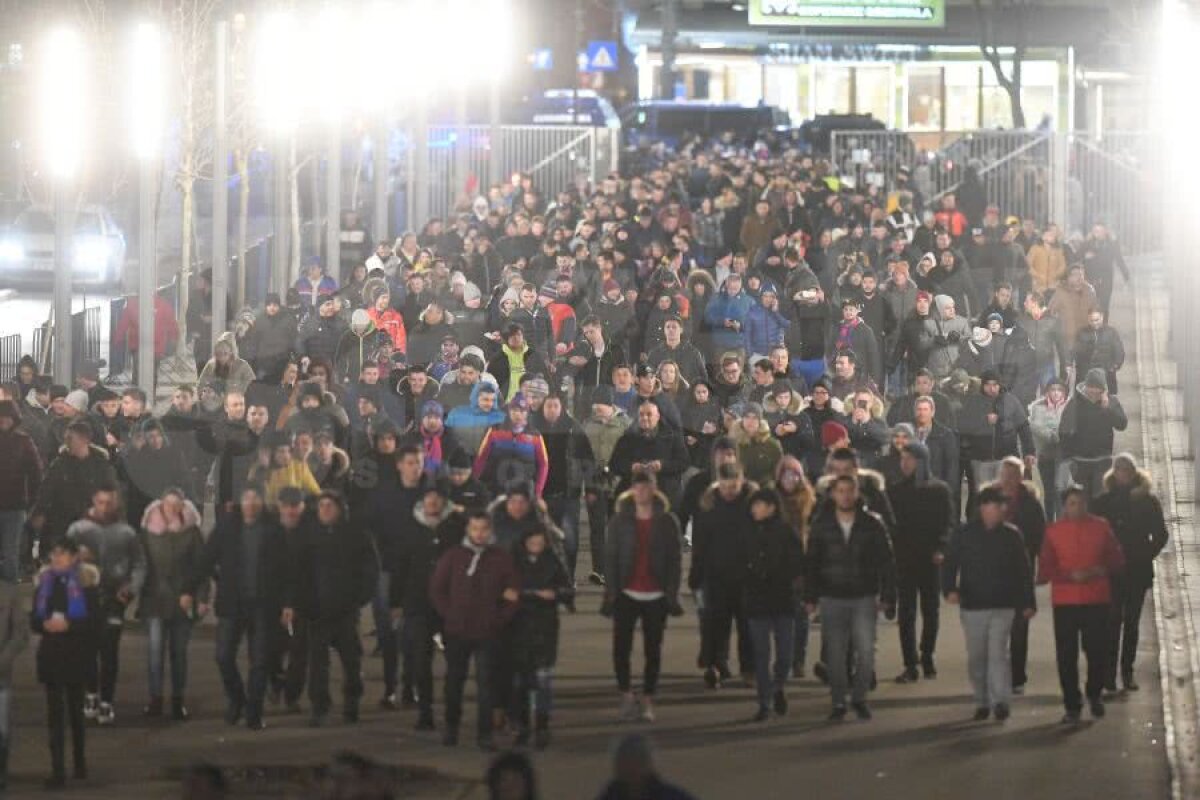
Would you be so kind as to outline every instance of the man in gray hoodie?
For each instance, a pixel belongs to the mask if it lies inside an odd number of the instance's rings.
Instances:
[[[84,517],[73,523],[67,530],[67,538],[77,542],[84,559],[95,565],[100,572],[101,578],[99,593],[104,622],[98,645],[98,668],[92,670],[85,702],[85,717],[106,725],[115,723],[114,700],[119,661],[119,647],[126,609],[141,590],[146,573],[144,552],[134,529],[125,522],[121,512],[118,489],[115,485],[105,484],[93,491],[91,506]]]
[[[930,352],[927,365],[937,379],[945,378],[951,372],[959,358],[960,344],[969,341],[971,333],[971,326],[967,319],[958,316],[954,299],[947,295],[937,295],[934,300],[935,304],[938,331],[933,348]]]

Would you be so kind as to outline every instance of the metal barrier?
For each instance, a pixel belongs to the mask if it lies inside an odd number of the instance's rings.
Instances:
[[[945,194],[962,190],[967,182],[976,182],[989,202],[997,204],[1002,214],[1034,219],[1039,225],[1052,221],[1059,223],[1067,234],[1084,233],[1094,222],[1104,222],[1118,237],[1130,254],[1160,250],[1162,195],[1150,190],[1150,182],[1161,180],[1161,154],[1149,132],[1107,134],[1098,140],[1084,133],[1067,134],[1036,131],[987,131],[926,133],[839,131],[832,133],[831,161],[840,175],[854,179],[857,186],[894,186],[897,172],[902,165],[911,170],[911,184],[922,194],[927,206],[935,206]]]
[[[72,314],[71,326],[72,342],[72,363],[78,365],[85,361],[99,362],[101,358],[101,307],[94,306]],[[53,374],[54,367],[53,329],[45,326],[40,326],[33,331],[33,346],[32,351],[41,362],[43,374]]]
[[[0,337],[0,380],[10,380],[15,377],[18,365],[23,354],[22,349],[22,335],[18,333]]]

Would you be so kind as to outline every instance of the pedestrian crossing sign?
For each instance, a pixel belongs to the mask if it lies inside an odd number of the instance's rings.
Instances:
[[[589,42],[586,51],[586,65],[583,71],[594,72],[612,72],[618,70],[618,58],[617,43],[613,41],[598,40]]]

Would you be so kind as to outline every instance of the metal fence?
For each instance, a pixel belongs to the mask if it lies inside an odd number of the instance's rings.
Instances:
[[[72,346],[72,363],[77,366],[84,361],[100,362],[101,358],[101,307],[94,306],[72,314],[71,324]],[[41,326],[33,331],[33,355],[41,364],[43,374],[54,374],[54,363],[53,328]]]
[[[23,354],[22,349],[22,335],[18,333],[0,337],[0,380],[11,380],[15,375],[20,360]]]
[[[1161,193],[1151,191],[1151,181],[1161,180],[1159,153],[1150,132],[1118,133],[1095,138],[1083,133],[1060,133],[1033,131],[987,131],[923,133],[839,131],[832,134],[831,159],[839,174],[854,179],[858,186],[893,186],[901,165],[910,169],[912,185],[921,193],[927,205],[936,204],[948,193],[962,191],[967,185],[980,187],[988,202],[997,204],[1003,214],[1031,218],[1040,225],[1053,221],[1063,225],[1067,234],[1084,233],[1094,222],[1103,222],[1121,239],[1128,252],[1152,252],[1161,248]]]

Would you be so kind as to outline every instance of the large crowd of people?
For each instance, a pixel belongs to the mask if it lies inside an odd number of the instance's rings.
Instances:
[[[147,715],[186,720],[190,633],[204,615],[216,615],[216,659],[227,701],[225,722],[265,729],[268,708],[307,713],[314,727],[330,723],[330,651],[342,663],[341,719],[357,722],[364,692],[359,614],[369,605],[383,666],[382,709],[416,709],[416,726],[457,745],[471,664],[476,686],[475,742],[489,751],[506,730],[518,747],[550,745],[555,664],[578,584],[598,587],[612,627],[617,711],[623,719],[652,722],[668,620],[684,617],[685,588],[699,613],[698,691],[742,678],[757,688],[755,720],[788,713],[787,682],[813,674],[830,685],[831,717],[870,719],[878,614],[898,620],[903,684],[934,678],[942,603],[960,606],[976,719],[1005,719],[1024,686],[1035,582],[1049,582],[1066,721],[1104,714],[1103,692],[1137,689],[1134,666],[1141,606],[1168,531],[1148,478],[1130,455],[1114,455],[1114,434],[1128,425],[1117,390],[1125,350],[1107,315],[1117,274],[1131,279],[1115,238],[1101,223],[1066,243],[1054,223],[1013,218],[984,203],[968,217],[950,192],[925,206],[900,169],[894,186],[853,188],[808,155],[718,144],[688,146],[636,176],[610,176],[588,189],[537,186],[531,176],[491,189],[459,214],[363,251],[364,234],[348,219],[341,265],[308,260],[296,285],[239,314],[230,332],[210,341],[210,276],[199,276],[187,318],[198,375],[158,414],[139,389],[111,390],[86,363],[72,387],[55,385],[28,358],[0,393],[0,693],[29,631],[11,582],[32,575],[38,680],[47,688],[54,787],[66,781],[65,730],[71,728],[75,776],[85,774],[85,726],[115,724],[122,633],[134,612],[147,629]],[[639,623],[645,659],[635,678],[632,653]],[[1076,665],[1081,642],[1089,665],[1083,694]],[[810,621],[820,617],[820,648],[809,650]],[[434,691],[435,661],[444,660],[444,690]]]

